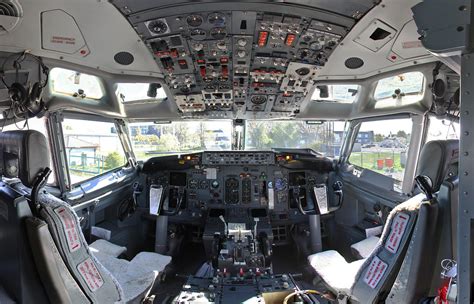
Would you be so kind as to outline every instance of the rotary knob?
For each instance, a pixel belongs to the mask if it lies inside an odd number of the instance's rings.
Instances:
[[[217,48],[220,50],[226,50],[227,48],[227,46],[225,42],[223,41],[221,41],[217,43]]]
[[[246,56],[247,55],[245,51],[246,50],[239,50],[237,54],[238,56],[238,57],[242,58]]]
[[[239,38],[241,39],[238,39],[237,43],[239,46],[243,47],[247,44],[247,40],[243,38]]]
[[[194,45],[193,43],[193,48],[195,51],[199,51],[203,49],[204,45],[201,43],[195,43]]]

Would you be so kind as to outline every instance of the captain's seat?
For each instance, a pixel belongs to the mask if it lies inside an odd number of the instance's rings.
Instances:
[[[426,143],[421,152],[417,169],[415,176],[426,176],[430,178],[432,182],[432,188],[433,192],[438,192],[441,186],[444,181],[458,175],[458,158],[457,151],[459,144],[459,140],[436,140]],[[358,259],[364,259],[370,256],[370,255],[376,247],[380,239],[378,236],[371,236],[350,246],[354,256]],[[432,159],[440,159],[439,163],[434,164]],[[455,155],[448,155],[449,152]],[[419,192],[419,188],[414,190]]]
[[[114,250],[114,246],[104,241],[98,242],[93,250],[86,243],[77,217],[70,205],[38,187],[39,177],[48,166],[49,154],[48,146],[44,135],[36,131],[13,131],[0,133],[0,153],[3,165],[3,176],[14,179],[8,184],[17,191],[29,198],[33,216],[25,220],[26,230],[36,266],[46,292],[51,303],[141,303],[151,290],[159,273],[170,263],[171,257],[149,252],[141,252],[130,261],[115,257],[123,250],[120,246]]]
[[[349,301],[359,303],[375,303],[382,300],[390,303],[392,299],[411,298],[428,293],[434,267],[425,267],[435,263],[435,253],[439,243],[439,238],[436,225],[438,217],[438,204],[436,198],[428,200],[425,194],[421,193],[395,207],[389,215],[380,238],[367,258],[348,263],[338,251],[330,250],[313,254],[308,257],[309,263],[331,292],[336,294],[340,302]],[[446,177],[457,173],[457,167],[459,144],[457,140],[431,141],[425,145],[420,156],[417,174],[429,177],[432,183],[432,190],[437,191]],[[394,295],[394,289],[399,293],[403,293],[404,289],[394,285],[406,285],[413,284],[417,285],[416,290],[410,290],[410,295]],[[411,282],[409,274],[418,272],[422,273],[427,282]]]

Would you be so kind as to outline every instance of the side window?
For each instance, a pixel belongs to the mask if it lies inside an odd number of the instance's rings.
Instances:
[[[125,165],[126,159],[121,143],[113,123],[73,119],[64,119],[62,124],[69,172],[72,185]]]
[[[429,123],[425,142],[436,140],[459,139],[460,135],[460,129],[459,122],[450,119],[442,118],[438,118],[434,116],[429,116]]]
[[[378,81],[377,86],[374,93],[374,97],[376,101],[375,108],[396,107],[419,102],[423,98],[424,76],[421,72],[410,72],[399,75],[382,79]]]
[[[412,121],[409,117],[405,119],[395,119],[365,122],[362,122],[357,138],[348,161],[357,167],[370,170],[393,178],[395,182],[395,189],[401,191],[401,187],[404,175],[412,127]]]
[[[98,77],[91,75],[85,74],[71,70],[60,68],[53,68],[49,74],[51,91],[55,93],[70,95],[71,96],[99,100],[104,96],[104,92]]]
[[[27,120],[7,125],[2,128],[2,131],[25,130],[35,130],[45,135],[49,144],[49,135],[47,131],[46,124],[46,118],[40,118],[34,117]],[[56,185],[56,181],[57,181],[54,168],[54,164],[51,157],[51,150],[50,152],[50,157],[49,161],[52,172],[48,179],[47,184],[52,186]]]

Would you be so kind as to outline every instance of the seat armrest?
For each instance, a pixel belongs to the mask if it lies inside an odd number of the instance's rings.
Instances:
[[[361,241],[351,245],[351,251],[353,255],[356,259],[363,259],[369,257],[372,252],[373,252],[377,245],[380,240],[380,238],[375,236],[371,236]]]
[[[127,251],[127,248],[125,247],[114,244],[106,240],[102,239],[98,239],[91,244],[90,243],[89,248],[93,254],[99,253],[109,255],[113,257],[118,257],[123,254]]]

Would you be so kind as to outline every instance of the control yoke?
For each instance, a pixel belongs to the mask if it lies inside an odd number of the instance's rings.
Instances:
[[[312,208],[314,209],[304,209],[303,207],[302,200],[305,199],[305,193],[302,192],[300,187],[298,186],[296,187],[294,187],[292,192],[294,201],[297,203],[298,210],[299,210],[301,214],[305,215],[309,215],[316,214],[316,211],[314,207]]]
[[[170,189],[170,193],[168,202],[170,203],[172,199],[176,202],[175,206],[171,208],[168,203],[168,209],[162,208],[160,215],[171,216],[177,215],[181,207],[185,197],[185,187],[174,187]]]
[[[338,198],[338,203],[337,207],[341,207],[343,200],[344,196],[343,195],[343,184],[341,181],[337,181],[333,183],[333,187],[332,185],[334,193]]]

